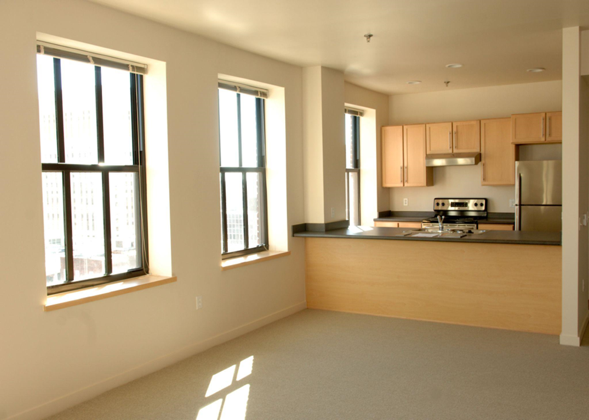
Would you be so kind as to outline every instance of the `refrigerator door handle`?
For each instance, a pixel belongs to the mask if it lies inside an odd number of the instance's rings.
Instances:
[[[515,224],[515,231],[520,231],[521,229],[521,198],[522,176],[523,175],[519,174],[517,176],[515,190],[516,188],[516,203]]]

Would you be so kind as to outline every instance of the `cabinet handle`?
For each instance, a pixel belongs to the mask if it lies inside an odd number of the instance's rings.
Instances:
[[[545,119],[543,116],[541,120],[542,137],[544,140],[545,138]]]
[[[547,120],[547,136],[550,137],[551,135],[551,117],[549,116]]]
[[[485,180],[485,162],[482,162],[482,166],[483,178],[483,183]]]
[[[404,182],[403,173],[403,166],[400,166],[400,182],[402,183]]]
[[[456,147],[457,137],[457,131],[454,131],[453,136],[453,152]]]
[[[452,150],[452,133],[450,130],[449,135],[449,148],[451,152]]]
[[[408,168],[406,165],[405,170],[405,182],[407,185],[408,181]]]

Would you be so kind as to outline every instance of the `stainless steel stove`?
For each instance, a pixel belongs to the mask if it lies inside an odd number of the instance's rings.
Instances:
[[[436,217],[423,220],[422,228],[427,229],[435,229],[439,231],[445,231],[461,233],[471,233],[478,228],[478,220],[487,218],[488,214],[487,209],[487,199],[483,198],[435,198],[433,204]]]

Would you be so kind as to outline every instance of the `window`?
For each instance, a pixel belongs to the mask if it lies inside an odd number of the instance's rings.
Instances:
[[[241,89],[229,84],[219,82],[220,160],[221,219],[222,223],[222,257],[227,258],[268,250],[266,188],[264,100],[256,90],[256,96],[246,93],[252,90]]]
[[[58,58],[60,50],[52,50],[52,55],[39,46],[37,62],[43,192],[46,277],[49,294],[61,292],[147,274],[147,239],[145,197],[145,154],[143,139],[143,114],[142,75],[115,68],[122,65],[116,61],[115,66],[96,66],[88,55],[81,55],[86,62],[70,52],[62,55],[73,59]]]
[[[346,161],[345,186],[346,190],[346,216],[350,224],[356,226],[360,225],[360,165],[359,144],[360,138],[359,129],[360,117],[357,115],[353,115],[346,110],[345,119],[345,139]]]

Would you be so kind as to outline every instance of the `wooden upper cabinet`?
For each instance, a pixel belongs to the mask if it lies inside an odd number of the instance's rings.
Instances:
[[[427,142],[427,147],[426,154],[447,154],[452,153],[452,125],[451,121],[446,123],[426,124]]]
[[[426,155],[426,125],[410,125],[404,126],[404,157],[405,169],[404,184],[406,187],[429,186],[433,185],[433,168],[427,168],[425,163]]]
[[[550,112],[546,114],[546,142],[562,142],[562,112]]]
[[[453,122],[453,153],[480,152],[481,148],[480,141],[480,123],[479,119],[474,121]]]
[[[511,141],[511,126],[512,120],[509,118],[497,119],[481,120],[481,127],[482,163],[482,185],[515,185],[515,146]]]
[[[388,126],[382,128],[382,163],[383,187],[402,187],[404,178],[403,130],[403,126]]]

